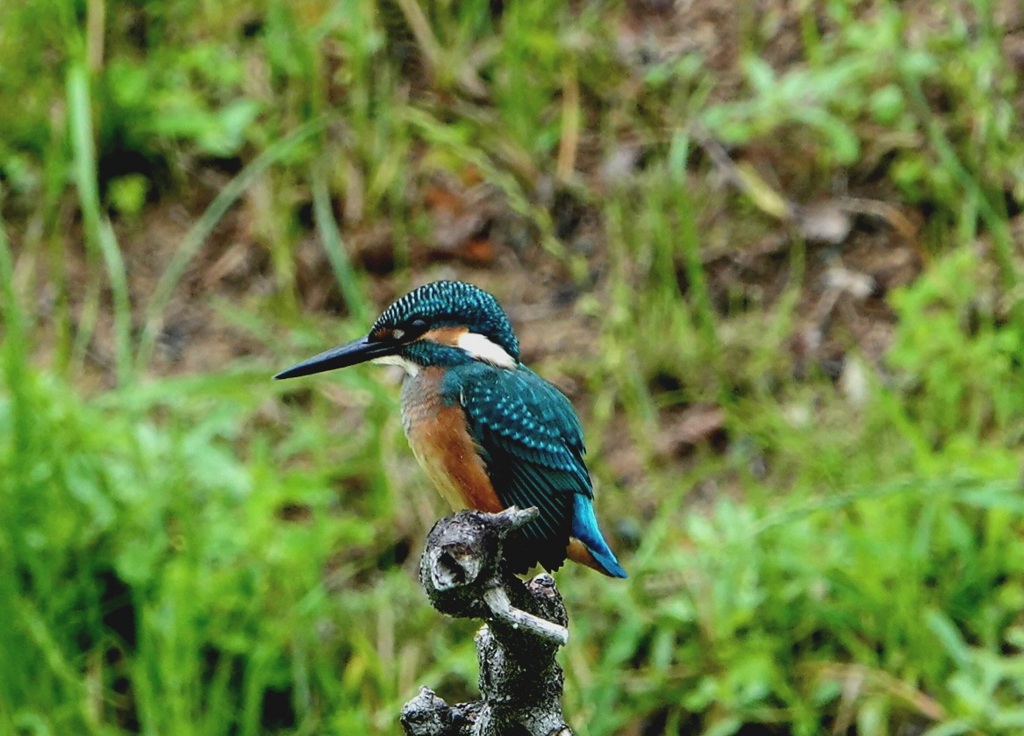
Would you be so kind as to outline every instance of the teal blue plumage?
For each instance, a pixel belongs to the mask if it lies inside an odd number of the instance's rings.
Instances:
[[[597,528],[591,505],[593,494],[592,483],[583,459],[585,451],[580,422],[569,400],[556,388],[521,364],[514,370],[500,369],[478,361],[449,370],[441,390],[444,399],[463,408],[470,433],[477,445],[494,488],[504,506],[536,507],[541,515],[522,529],[522,543],[511,550],[510,561],[520,571],[538,563],[549,569],[557,569],[563,562],[570,535],[579,537],[612,574],[625,576]]]
[[[519,343],[502,309],[492,295],[468,283],[453,281],[437,281],[420,287],[397,300],[388,307],[376,321],[370,331],[371,335],[379,331],[406,324],[417,319],[423,319],[430,327],[461,326],[472,332],[484,335],[501,347],[514,359],[519,359]]]

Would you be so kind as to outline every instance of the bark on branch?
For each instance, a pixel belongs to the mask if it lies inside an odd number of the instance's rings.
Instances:
[[[567,614],[551,575],[542,574],[525,584],[504,565],[503,545],[507,536],[537,515],[536,509],[519,510],[513,507],[497,514],[464,510],[437,522],[429,534],[420,567],[420,580],[434,608],[450,616],[486,619],[487,623],[477,632],[476,641],[480,670],[479,683],[482,700],[450,706],[426,686],[402,708],[401,723],[408,736],[502,736],[509,734],[536,736],[572,736],[562,714],[561,704],[564,676],[555,659],[556,651],[568,641]]]

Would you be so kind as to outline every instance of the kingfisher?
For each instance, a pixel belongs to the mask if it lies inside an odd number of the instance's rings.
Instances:
[[[403,428],[418,462],[453,510],[466,508],[495,513],[511,506],[538,508],[539,516],[526,524],[507,546],[506,555],[513,570],[522,573],[538,563],[550,571],[557,570],[567,557],[609,576],[623,578],[627,576],[600,531],[594,509],[594,488],[583,458],[585,451],[581,423],[568,397],[520,362],[519,342],[505,313],[491,293],[461,281],[436,281],[415,289],[388,306],[364,337],[312,357],[276,375],[276,379],[294,378],[368,362],[399,365],[404,369],[401,406]]]

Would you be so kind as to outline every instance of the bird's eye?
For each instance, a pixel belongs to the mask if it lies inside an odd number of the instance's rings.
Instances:
[[[425,320],[421,319],[415,319],[398,327],[392,328],[387,334],[387,339],[394,341],[403,342],[413,340],[427,331],[428,326]]]

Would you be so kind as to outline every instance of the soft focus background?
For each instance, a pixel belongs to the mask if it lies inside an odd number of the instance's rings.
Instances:
[[[408,288],[436,278],[466,278],[496,293],[523,338],[524,359],[570,395],[584,419],[603,526],[632,577],[620,583],[574,567],[557,574],[572,617],[565,709],[581,734],[945,736],[1024,733],[1024,369],[1024,132],[1024,10],[1016,0],[505,2],[498,0],[4,0],[0,19],[0,734],[204,735],[396,733],[399,706],[426,683],[455,700],[475,692],[474,623],[447,621],[429,608],[414,577],[423,537],[446,508],[419,472],[400,432],[396,374],[372,366],[276,385],[269,376],[294,361],[362,334],[381,308]]]

